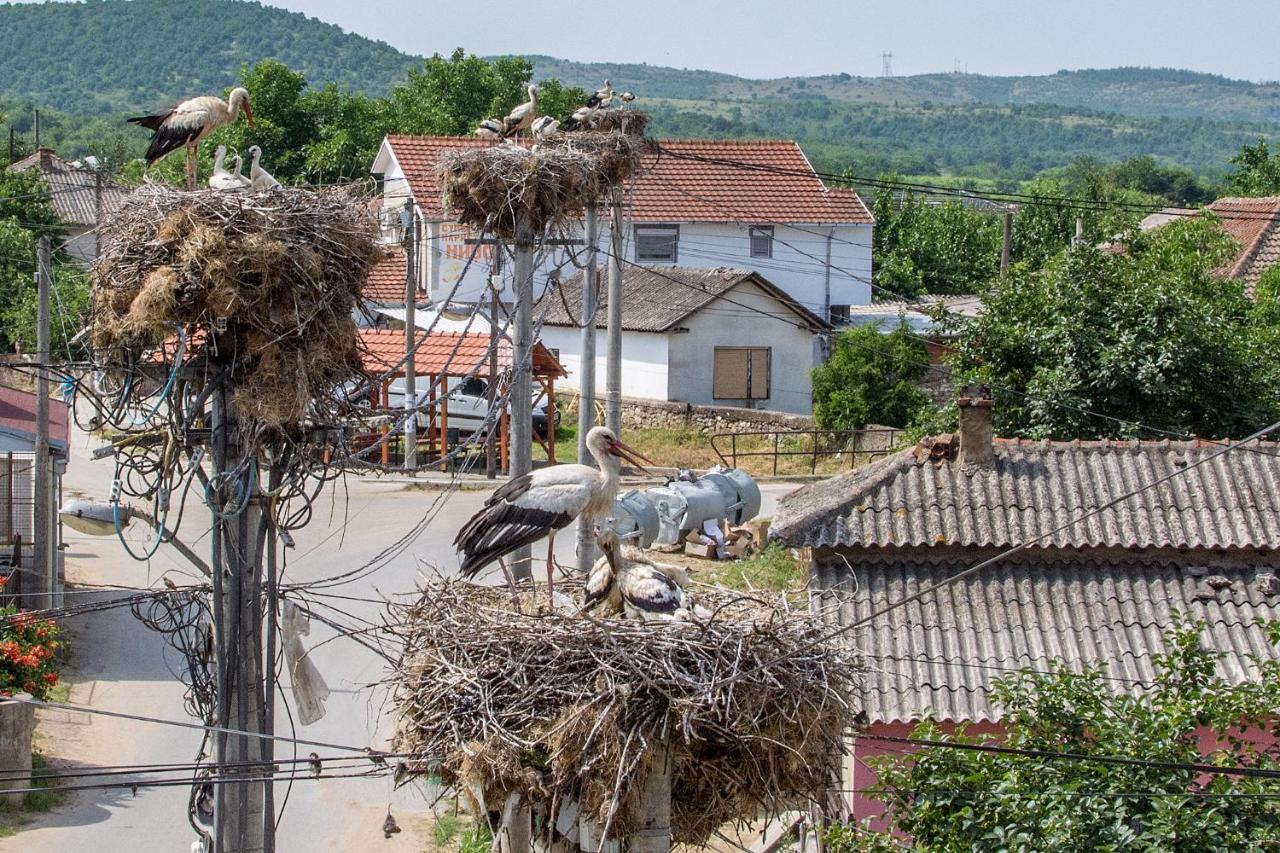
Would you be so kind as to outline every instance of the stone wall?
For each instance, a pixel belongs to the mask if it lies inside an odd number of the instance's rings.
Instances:
[[[772,411],[731,407],[709,406],[672,402],[631,399],[624,398],[622,402],[622,423],[624,431],[641,429],[694,427],[706,432],[740,432],[774,430],[802,430],[815,428],[812,417]],[[571,412],[576,412],[576,401],[571,395],[558,400],[568,418]]]

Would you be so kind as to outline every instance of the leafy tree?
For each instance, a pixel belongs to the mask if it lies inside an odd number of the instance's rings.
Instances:
[[[1193,770],[1036,757],[934,746],[907,755],[872,758],[879,780],[877,795],[887,804],[895,829],[912,837],[914,849],[933,851],[1003,850],[1148,851],[1268,850],[1280,834],[1280,785],[1273,779],[1200,773]],[[1033,751],[1123,757],[1140,761],[1241,766],[1275,770],[1280,764],[1273,750],[1260,749],[1240,736],[1243,728],[1260,724],[1280,735],[1280,663],[1263,660],[1259,678],[1234,686],[1215,674],[1216,654],[1201,647],[1198,638],[1204,626],[1184,622],[1165,634],[1168,653],[1155,658],[1158,688],[1141,694],[1118,693],[1100,665],[1075,674],[1063,666],[1049,673],[1026,670],[995,682],[995,701],[1003,709],[1004,746]],[[834,853],[887,848],[892,838],[845,826],[828,838]],[[929,721],[913,733],[919,739],[966,744],[992,743],[992,738],[948,733]],[[1201,726],[1213,732],[1211,752],[1202,756]],[[1280,643],[1280,624],[1268,625],[1271,643]]]
[[[1235,168],[1227,177],[1228,185],[1232,192],[1245,196],[1268,196],[1280,193],[1280,151],[1272,155],[1265,138],[1259,138],[1256,145],[1243,145],[1238,153],[1229,161]]]
[[[860,429],[871,423],[897,427],[905,427],[930,400],[915,384],[928,372],[929,358],[923,341],[912,334],[904,318],[892,331],[884,333],[875,325],[850,327],[834,338],[832,352],[826,363],[812,371],[814,414],[818,425],[825,429]]]
[[[957,336],[953,358],[957,371],[971,380],[991,382],[997,393],[996,424],[999,434],[1039,438],[1137,437],[1140,430],[1081,411],[1207,437],[1240,436],[1280,417],[1280,374],[1270,353],[1278,330],[1273,318],[1253,304],[1238,281],[1222,280],[1213,273],[1237,248],[1209,216],[1176,222],[1149,234],[1134,234],[1125,253],[1104,252],[1088,242],[1067,252],[1037,273],[1020,267],[984,292],[985,310],[976,318],[943,320]]]

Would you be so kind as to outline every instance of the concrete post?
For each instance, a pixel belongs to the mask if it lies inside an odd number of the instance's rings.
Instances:
[[[23,793],[3,793],[9,790],[19,790],[31,787],[30,771],[32,764],[32,743],[35,726],[35,706],[25,701],[0,701],[0,766],[9,771],[26,771],[20,775],[6,775],[0,779],[0,801],[14,806],[20,805],[24,797]],[[29,694],[19,693],[15,697],[20,700],[29,700],[33,698]]]

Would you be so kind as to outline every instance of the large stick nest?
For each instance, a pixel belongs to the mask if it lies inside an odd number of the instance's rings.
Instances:
[[[703,843],[726,822],[752,820],[817,801],[831,783],[834,763],[843,750],[843,734],[853,721],[852,696],[862,668],[851,651],[823,640],[822,624],[808,614],[776,609],[727,590],[699,587],[695,597],[714,615],[704,622],[641,622],[538,610],[526,594],[518,611],[506,591],[446,579],[428,584],[417,603],[396,608],[405,651],[393,677],[399,719],[395,751],[416,756],[406,767],[414,773],[436,773],[483,811],[498,811],[513,791],[548,809],[575,802],[612,838],[625,837],[636,829],[641,783],[657,748],[665,741],[672,755],[672,832],[676,842]]]
[[[102,252],[94,267],[91,340],[100,362],[124,366],[137,363],[141,354],[185,330],[189,338],[188,352],[230,366],[237,386],[236,403],[243,417],[271,428],[300,421],[336,386],[360,374],[361,365],[353,316],[368,270],[378,255],[378,226],[365,201],[341,187],[315,191],[287,188],[248,195],[212,191],[183,192],[149,183],[133,193],[101,229]]]
[[[635,173],[650,143],[641,136],[617,132],[581,131],[561,134],[528,148],[511,144],[495,144],[491,147],[454,149],[441,155],[436,168],[444,206],[460,223],[478,229],[486,229],[501,238],[514,238],[522,215],[531,236],[576,218],[590,205],[602,201],[611,187],[621,185]]]

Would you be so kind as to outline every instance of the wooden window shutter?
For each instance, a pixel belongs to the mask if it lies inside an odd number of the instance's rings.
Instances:
[[[750,357],[750,393],[746,396],[750,399],[768,399],[770,392],[770,350],[766,348],[748,350]]]
[[[750,350],[742,348],[724,348],[718,347],[714,349],[713,399],[745,399],[748,395],[748,385]]]

